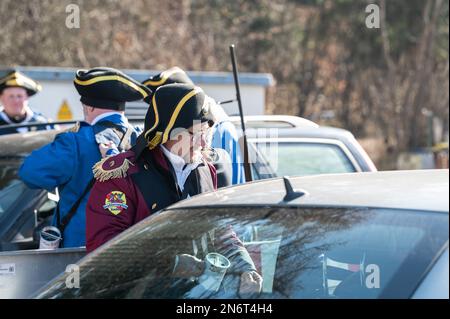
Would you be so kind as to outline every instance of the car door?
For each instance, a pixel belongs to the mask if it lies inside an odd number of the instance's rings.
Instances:
[[[21,158],[0,159],[0,251],[13,250],[33,249],[37,248],[39,244],[37,231],[46,225],[48,225],[56,205],[56,201],[49,199],[47,190],[38,190],[30,189],[18,178],[17,173],[18,167],[22,160]]]

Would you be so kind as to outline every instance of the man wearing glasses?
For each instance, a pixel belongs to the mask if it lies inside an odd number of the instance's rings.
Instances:
[[[107,157],[94,166],[94,175],[97,180],[92,190],[86,209],[86,235],[87,251],[91,252],[128,228],[156,212],[176,202],[201,193],[217,190],[217,172],[209,157],[212,152],[205,151],[211,128],[214,124],[214,116],[210,108],[211,104],[202,89],[191,84],[170,84],[159,87],[154,94],[145,118],[144,131],[138,138],[137,143],[130,151],[113,156]],[[256,272],[256,268],[249,254],[231,226],[224,226],[215,230],[215,239],[210,239],[210,244],[221,254],[233,262],[235,271],[240,275],[240,293],[260,293],[262,285],[262,277]],[[176,278],[199,277],[207,269],[205,261],[199,260],[194,255],[182,254],[175,259],[172,276]]]
[[[237,131],[222,107],[211,98],[207,97],[211,112],[214,113],[214,127],[210,130],[208,138],[208,144],[214,148],[215,153],[221,158],[221,162],[215,161],[214,165],[217,171],[218,188],[238,184],[245,183],[244,170]],[[177,67],[172,67],[142,82],[142,84],[154,91],[161,86],[175,83],[186,84],[194,84],[185,71]]]
[[[92,251],[134,224],[154,213],[176,202],[201,193],[217,190],[217,174],[209,156],[210,152],[205,150],[206,140],[213,122],[213,117],[206,102],[206,96],[202,89],[190,84],[171,84],[159,87],[152,98],[145,120],[144,132],[138,137],[136,144],[130,151],[113,156],[107,157],[94,166],[95,183],[86,208],[86,242],[88,251]]]

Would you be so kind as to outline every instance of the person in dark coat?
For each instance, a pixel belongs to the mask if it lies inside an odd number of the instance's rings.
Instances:
[[[207,154],[202,152],[207,132],[212,124],[209,109],[204,108],[205,94],[201,88],[188,84],[170,84],[158,88],[153,96],[145,119],[144,132],[139,136],[136,144],[127,152],[105,158],[94,166],[94,175],[96,179],[86,209],[86,236],[87,250],[92,251],[134,224],[154,213],[180,200],[202,193],[217,190],[217,180],[216,171]]]
[[[136,145],[127,152],[105,158],[93,167],[96,181],[90,195],[86,209],[86,235],[87,251],[91,252],[140,221],[172,204],[195,195],[217,190],[217,177],[216,170],[209,157],[209,153],[202,152],[210,129],[214,124],[210,106],[202,89],[190,84],[169,84],[157,88],[153,96],[145,118],[144,131],[138,138]],[[249,291],[258,293],[261,289],[262,279],[244,246],[230,226],[225,226],[216,230],[216,239],[209,243],[225,258],[233,261],[234,267],[239,274],[241,292]],[[183,278],[205,274],[206,263],[193,255],[182,254],[174,256],[173,277]]]
[[[238,136],[237,130],[234,126],[228,119],[228,117],[223,109],[215,100],[206,95],[205,102],[209,104],[209,108],[215,123],[208,138],[208,145],[214,149],[214,153],[210,153],[212,157],[217,159],[213,161],[217,172],[218,188],[220,188],[245,182],[244,174]],[[161,86],[175,83],[194,84],[185,71],[178,67],[173,67],[143,81],[142,84],[154,91]]]

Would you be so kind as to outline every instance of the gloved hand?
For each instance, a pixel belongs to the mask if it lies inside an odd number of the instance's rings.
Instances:
[[[239,294],[242,298],[247,299],[251,297],[251,296],[255,294],[259,294],[261,292],[263,279],[256,271],[247,271],[241,274],[240,283]]]
[[[104,158],[108,156],[118,154],[119,152],[116,145],[113,142],[109,141],[110,142],[106,143],[99,144],[99,150],[102,156],[102,158]]]
[[[205,262],[193,256],[186,254],[176,255],[175,265],[172,274],[173,277],[183,278],[198,277],[204,272],[205,266]]]

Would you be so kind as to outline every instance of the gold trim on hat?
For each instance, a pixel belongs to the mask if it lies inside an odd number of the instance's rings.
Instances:
[[[154,148],[160,144],[161,144],[162,138],[163,133],[159,131],[158,131],[152,139],[153,140],[149,141],[148,146],[150,150],[154,149]]]
[[[109,75],[105,76],[101,76],[97,77],[87,80],[81,80],[77,78],[75,78],[74,82],[80,85],[85,86],[86,86],[100,82],[107,81],[119,81],[125,84],[134,89],[140,93],[145,98],[149,95],[146,91],[134,83],[118,75]]]
[[[143,83],[144,85],[149,86],[147,85],[156,86],[160,86],[164,84],[171,75],[178,73],[185,73],[183,70],[177,67],[175,67],[161,73],[160,75],[161,79],[159,80],[148,80]]]
[[[21,73],[16,71],[8,75],[1,79],[0,80],[0,84],[5,84],[8,88],[8,86],[13,87],[17,86],[18,87],[22,87],[26,89],[30,89],[27,87],[25,87],[25,85],[29,85],[31,90],[40,91],[43,87],[38,83],[22,74]]]
[[[152,132],[157,126],[159,123],[159,116],[156,102],[155,93],[152,98],[152,105],[154,109],[155,115],[155,122],[153,126],[148,130],[145,132],[144,137],[147,138],[148,134]]]
[[[168,136],[170,131],[173,127],[178,116],[182,108],[190,98],[203,91],[200,87],[195,87],[195,88],[183,97],[177,105],[170,119],[169,123],[164,132],[163,137],[161,144],[163,144],[168,141]]]
[[[0,79],[0,84],[2,84],[7,81],[11,79],[16,78],[18,76],[18,72],[15,72],[11,73]]]

